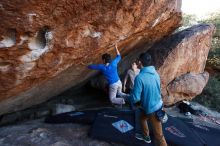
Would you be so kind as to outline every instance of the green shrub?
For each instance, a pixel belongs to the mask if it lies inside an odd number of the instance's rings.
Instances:
[[[213,37],[212,44],[212,46],[209,53],[207,61],[207,65],[210,66],[220,66],[220,37]]]
[[[201,94],[195,98],[194,97],[194,101],[195,101],[205,106],[216,110],[220,112],[220,75],[215,75],[217,76],[210,76],[209,80],[207,84],[202,93],[203,94]]]

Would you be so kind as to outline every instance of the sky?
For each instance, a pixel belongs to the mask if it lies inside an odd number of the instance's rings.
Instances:
[[[219,10],[220,10],[220,0],[182,0],[182,11],[187,14],[194,14],[199,18],[203,18],[207,17],[207,14],[210,13],[215,12]]]

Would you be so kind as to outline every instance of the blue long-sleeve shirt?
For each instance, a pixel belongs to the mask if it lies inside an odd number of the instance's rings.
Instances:
[[[118,54],[115,58],[115,60],[114,58],[108,66],[107,66],[103,64],[97,64],[99,65],[93,64],[88,66],[89,69],[97,70],[101,71],[107,80],[109,85],[116,83],[119,79],[120,80],[118,73],[117,66],[120,60],[121,60],[121,56],[119,55]]]
[[[136,76],[134,84],[134,87],[131,94],[130,98],[133,103],[135,103],[139,101],[141,102],[141,106],[147,115],[148,114],[153,113],[162,107],[163,102],[161,98],[160,82],[160,78],[154,67],[155,66],[149,66],[141,69],[139,75]]]

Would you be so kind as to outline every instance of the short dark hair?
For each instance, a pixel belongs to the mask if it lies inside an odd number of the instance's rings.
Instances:
[[[142,64],[144,67],[152,65],[151,64],[151,55],[149,53],[145,52],[146,53],[142,53],[139,55],[139,59],[138,59]]]
[[[111,55],[107,53],[106,53],[102,55],[102,61],[103,59],[105,63],[110,63],[111,61]]]
[[[140,61],[138,59],[134,59],[131,61],[131,65],[135,64],[134,63],[138,65],[138,61]]]

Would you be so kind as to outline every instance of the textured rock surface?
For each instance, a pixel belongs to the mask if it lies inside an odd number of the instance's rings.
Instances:
[[[40,103],[61,92],[86,80],[93,73],[86,69],[86,65],[92,62],[99,62],[99,58],[102,53],[106,52],[113,53],[111,45],[119,41],[119,46],[124,56],[133,50],[135,45],[145,42],[149,46],[163,37],[171,33],[180,25],[181,17],[180,7],[182,1],[170,0],[157,1],[153,0],[121,0],[123,1],[108,0],[104,1],[100,0],[91,0],[87,1],[79,0],[61,0],[57,1],[51,0],[46,1],[39,0],[25,1],[15,0],[11,1],[5,0],[1,0],[0,5],[0,15],[1,19],[0,28],[0,105],[0,114],[16,111],[26,108],[32,105]]]
[[[170,37],[163,40],[152,47],[149,52],[151,53],[154,59],[154,62],[161,77],[161,84],[163,99],[166,105],[172,104],[183,99],[190,99],[201,93],[202,88],[203,88],[207,81],[208,77],[207,73],[204,73],[205,80],[203,84],[198,83],[198,84],[193,83],[194,87],[190,92],[189,87],[185,87],[192,83],[192,79],[186,79],[189,77],[182,77],[178,82],[178,84],[183,82],[184,88],[181,84],[182,89],[176,88],[171,90],[174,93],[181,93],[177,94],[181,96],[169,95],[167,91],[167,86],[173,87],[176,82],[170,83],[176,78],[187,73],[199,74],[204,72],[204,70],[208,54],[210,48],[212,35],[215,29],[213,25],[204,24],[200,24],[172,35]],[[200,91],[195,94],[191,94],[192,90],[194,93],[194,89]]]
[[[201,94],[203,89],[207,83],[209,78],[209,74],[208,72],[204,72],[204,73],[197,74],[189,73],[182,75],[178,77],[174,80],[168,84],[167,88],[168,96],[173,98],[168,101],[174,103],[175,103],[181,100],[186,99],[191,99],[197,95]],[[172,100],[174,101],[171,101]]]

